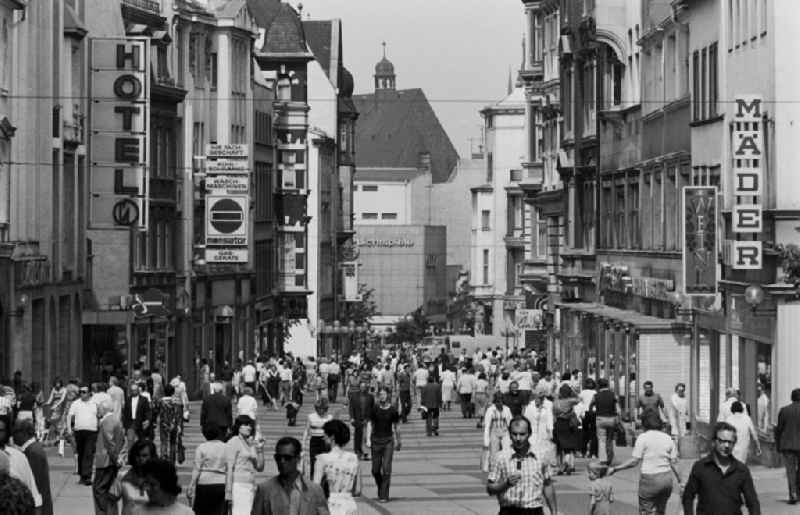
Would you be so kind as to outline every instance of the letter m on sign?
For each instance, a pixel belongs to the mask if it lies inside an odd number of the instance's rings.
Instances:
[[[761,95],[737,95],[735,98],[735,109],[733,122],[757,122],[761,121],[762,113],[761,109],[762,99]]]

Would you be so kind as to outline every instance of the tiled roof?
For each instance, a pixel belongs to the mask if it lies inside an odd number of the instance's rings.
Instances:
[[[306,55],[308,52],[302,23],[298,14],[289,4],[274,0],[247,0],[247,5],[258,26],[265,30],[264,42],[260,52],[268,54],[297,54]]]
[[[446,182],[458,159],[458,154],[422,90],[417,88],[404,90],[381,90],[378,94],[356,95],[352,97],[359,114],[356,126],[356,167],[377,168],[414,168],[418,166],[420,153],[427,152],[431,154],[432,183]]]
[[[308,20],[302,22],[306,40],[310,49],[328,77],[331,77],[330,68],[332,36],[331,31],[333,22],[328,20],[323,21],[313,20]]]
[[[232,18],[237,16],[242,8],[246,2],[245,0],[228,0],[223,4],[217,7],[216,12],[217,16],[221,18]]]

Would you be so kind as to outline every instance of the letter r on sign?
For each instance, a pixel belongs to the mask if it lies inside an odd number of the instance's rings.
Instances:
[[[762,241],[733,241],[733,269],[749,269],[754,270],[762,268]]]

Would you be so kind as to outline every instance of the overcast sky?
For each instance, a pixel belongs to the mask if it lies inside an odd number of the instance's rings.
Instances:
[[[345,66],[355,75],[355,93],[368,93],[374,90],[373,80],[374,66],[382,57],[382,41],[387,42],[387,58],[394,63],[398,89],[415,88],[423,89],[461,157],[469,157],[469,138],[479,138],[481,121],[478,111],[484,106],[505,97],[510,67],[515,76],[522,60],[523,3],[517,0],[302,0],[304,16],[310,15],[311,19],[341,18],[343,25],[343,50]],[[296,7],[298,0],[291,0]]]

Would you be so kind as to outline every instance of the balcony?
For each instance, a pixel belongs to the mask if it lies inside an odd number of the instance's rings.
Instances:
[[[160,2],[152,0],[123,0],[123,5],[132,7],[140,10],[147,11],[153,13],[160,14],[161,10]]]
[[[544,171],[543,164],[540,160],[539,162],[526,162],[522,163],[522,168],[523,176],[519,182],[519,186],[525,193],[534,194],[542,190],[544,179]]]
[[[85,116],[80,111],[80,104],[74,104],[72,110],[71,117],[64,116],[63,122],[62,137],[64,141],[76,144],[82,144],[84,139],[84,128]]]
[[[517,228],[508,233],[504,236],[504,240],[506,244],[506,249],[524,249],[529,239],[529,235],[524,233],[522,228]]]
[[[519,70],[519,77],[525,86],[529,88],[534,86],[534,82],[541,82],[544,77],[544,68],[542,60],[531,62],[525,69]]]
[[[275,194],[275,211],[279,226],[288,227],[296,227],[305,226],[309,219],[307,215],[307,201],[305,195],[291,193]]]

